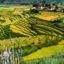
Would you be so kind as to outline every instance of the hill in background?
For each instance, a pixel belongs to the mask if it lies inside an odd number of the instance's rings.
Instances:
[[[25,4],[34,3],[39,2],[37,3],[41,3],[45,0],[5,0],[0,0],[0,3],[3,4]],[[49,3],[57,3],[64,2],[64,0],[46,0],[45,1]]]

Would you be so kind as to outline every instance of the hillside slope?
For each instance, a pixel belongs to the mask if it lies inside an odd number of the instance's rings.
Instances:
[[[16,3],[20,4],[21,3],[25,3],[23,4],[27,3],[30,3],[41,2],[42,4],[43,0],[37,0],[39,1],[35,0],[0,0],[0,3],[12,3],[10,4]],[[57,0],[44,0],[49,3],[55,2],[58,3],[64,2],[64,0],[59,0],[61,1]]]
[[[64,52],[64,45],[58,45],[56,46],[52,46],[43,48],[27,56],[23,57],[24,62],[25,61],[38,59],[46,57],[57,54],[57,53]]]

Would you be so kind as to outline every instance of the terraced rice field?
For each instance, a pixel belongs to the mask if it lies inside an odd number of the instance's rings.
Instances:
[[[48,57],[61,52],[64,52],[64,46],[62,45],[63,46],[59,45],[58,45],[56,46],[52,46],[44,48],[41,49],[27,56],[23,57],[23,60],[28,61],[37,59],[42,58]]]
[[[41,14],[37,14],[36,17],[47,21],[54,21],[54,20],[57,20],[60,19],[60,16],[62,13],[53,13],[53,12],[42,12]],[[60,15],[59,15],[60,14]]]
[[[24,54],[23,59],[24,62],[27,61],[31,60],[29,61],[36,59],[34,60],[46,57],[53,55],[55,55],[57,53],[62,52],[60,53],[64,52],[64,44],[63,46],[64,40],[64,28],[58,24],[61,24],[59,23],[64,24],[63,22],[64,20],[63,21],[63,16],[64,14],[63,13],[55,12],[57,13],[53,12],[41,11],[41,12],[37,14],[27,13],[31,11],[24,11],[26,10],[22,11],[20,10],[22,9],[17,9],[16,11],[14,6],[12,11],[12,8],[11,10],[7,9],[6,11],[0,11],[0,35],[1,33],[0,38],[0,51],[4,51],[2,50],[6,49],[6,47],[9,49],[21,47]]]

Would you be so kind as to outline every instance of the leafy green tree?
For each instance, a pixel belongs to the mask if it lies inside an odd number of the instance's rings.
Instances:
[[[0,3],[2,3],[6,0],[0,0]]]

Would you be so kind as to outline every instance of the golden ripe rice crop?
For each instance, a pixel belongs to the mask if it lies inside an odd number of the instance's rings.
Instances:
[[[41,14],[39,14],[35,17],[37,17],[44,20],[49,21],[53,21],[59,19],[59,15],[56,14],[51,12],[44,12]]]
[[[53,55],[57,53],[62,52],[64,51],[64,46],[58,45],[56,46],[54,46],[43,48],[29,55],[23,57],[23,60],[26,61],[37,59],[47,57]]]

